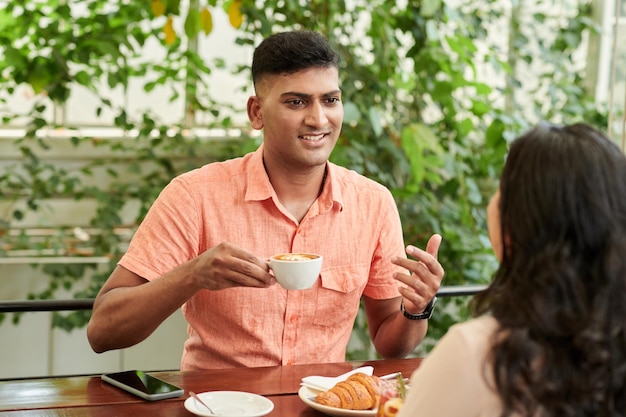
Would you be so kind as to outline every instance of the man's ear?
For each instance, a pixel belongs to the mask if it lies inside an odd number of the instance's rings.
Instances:
[[[258,96],[250,96],[247,103],[247,113],[252,127],[257,130],[261,130],[263,127],[263,122],[261,110],[261,105],[260,100]]]

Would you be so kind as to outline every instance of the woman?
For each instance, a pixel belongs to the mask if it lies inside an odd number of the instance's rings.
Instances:
[[[585,124],[558,126],[542,124],[515,140],[511,145],[498,190],[487,207],[489,236],[500,265],[490,286],[473,300],[472,307],[478,317],[452,327],[412,376],[411,389],[398,417],[419,416],[438,417],[507,416],[560,417],[577,416],[626,416],[626,158],[618,147],[597,130]]]

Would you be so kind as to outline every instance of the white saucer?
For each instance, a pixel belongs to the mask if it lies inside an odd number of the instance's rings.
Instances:
[[[260,395],[245,392],[235,391],[210,391],[197,394],[201,400],[207,403],[216,414],[212,414],[192,397],[187,398],[184,403],[185,408],[189,411],[199,416],[212,417],[216,416],[223,417],[258,417],[263,416],[273,411],[274,405],[272,401]]]

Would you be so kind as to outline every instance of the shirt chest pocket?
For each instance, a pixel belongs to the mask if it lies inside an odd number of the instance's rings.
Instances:
[[[352,266],[337,268],[330,270],[322,270],[320,274],[320,286],[318,287],[313,324],[323,326],[336,326],[349,321],[351,327],[358,312],[361,296],[368,281],[369,271],[369,265],[356,266]]]

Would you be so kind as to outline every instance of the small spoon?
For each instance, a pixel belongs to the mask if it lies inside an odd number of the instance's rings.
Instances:
[[[190,396],[194,398],[194,400],[195,400],[204,406],[210,413],[215,415],[215,412],[204,402],[200,399],[198,395],[193,392],[189,391]]]

